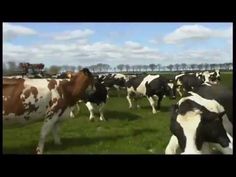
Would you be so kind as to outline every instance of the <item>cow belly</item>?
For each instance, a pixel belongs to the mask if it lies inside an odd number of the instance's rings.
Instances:
[[[30,95],[26,96],[22,93],[20,94],[19,92],[19,96],[15,96],[14,98],[10,97],[4,98],[2,99],[6,99],[3,102],[3,118],[4,124],[9,124],[17,122],[22,123],[32,122],[33,121],[44,118],[48,108],[51,97],[51,93],[46,89],[41,89],[38,93],[36,98],[31,92]]]
[[[137,94],[147,95],[146,94],[146,89],[145,85],[142,85],[138,86],[135,92]]]

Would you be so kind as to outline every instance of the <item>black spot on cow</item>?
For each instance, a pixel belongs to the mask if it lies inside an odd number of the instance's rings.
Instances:
[[[186,136],[184,134],[183,128],[181,126],[177,121],[177,117],[179,110],[177,109],[179,109],[177,104],[173,105],[172,105],[171,109],[170,113],[171,111],[171,119],[170,126],[170,130],[172,133],[173,134],[177,137],[179,145],[182,151],[184,151],[186,144]]]
[[[95,81],[95,85],[96,91],[93,93],[89,95],[85,95],[85,96],[84,100],[87,101],[94,103],[96,103],[98,105],[103,102],[104,103],[106,103],[107,95],[107,91],[104,85],[99,82],[100,81]]]
[[[131,88],[129,87],[133,87],[135,91],[137,88],[145,77],[146,76],[138,76],[140,77],[135,77],[130,79],[130,80],[126,82],[126,87]]]
[[[226,147],[228,146],[230,141],[223,126],[222,120],[222,116],[226,113],[224,112],[218,114],[213,112],[211,112],[207,111],[209,112],[204,112],[202,115],[201,121],[197,129],[196,136],[196,143],[198,150],[200,150],[202,146],[203,142],[207,141],[208,142],[219,143],[222,147]]]

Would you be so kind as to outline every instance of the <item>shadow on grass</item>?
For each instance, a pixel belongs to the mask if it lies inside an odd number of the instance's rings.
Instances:
[[[158,110],[161,112],[170,112],[170,106],[160,106],[162,107]],[[152,109],[150,105],[145,105],[143,106],[142,106],[138,109],[143,109],[152,111]]]
[[[108,110],[106,112],[105,110],[104,116],[108,121],[112,119],[116,119],[125,120],[131,121],[141,118],[140,116],[129,112],[116,111],[112,111]]]
[[[157,131],[155,129],[143,128],[145,129],[140,129],[136,128],[138,129],[133,129],[131,134],[129,135],[119,135],[109,136],[89,137],[66,137],[61,139],[62,143],[61,145],[55,145],[53,140],[51,140],[45,144],[45,152],[53,150],[58,151],[66,150],[66,149],[79,146],[87,146],[97,144],[101,142],[114,141],[124,138],[134,137],[146,133],[153,133]],[[30,143],[30,144],[19,147],[12,147],[8,148],[4,147],[3,150],[3,154],[33,154],[35,153],[34,150],[36,147],[37,143],[33,144],[34,143]]]

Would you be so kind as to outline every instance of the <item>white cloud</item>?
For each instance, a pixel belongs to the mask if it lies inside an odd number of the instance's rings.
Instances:
[[[17,61],[26,61],[35,63],[40,61],[44,63],[59,64],[68,64],[68,63],[77,65],[78,64],[95,64],[99,62],[115,65],[122,63],[130,64],[140,63],[145,62],[142,60],[156,60],[156,62],[162,59],[161,55],[156,49],[152,49],[137,43],[133,42],[126,42],[124,45],[120,46],[114,44],[102,42],[88,43],[82,45],[75,42],[67,44],[56,43],[46,44],[40,44],[28,47],[27,47],[5,43],[3,46],[3,61],[11,61],[9,60]],[[136,60],[139,59],[139,61]]]
[[[164,37],[164,42],[168,44],[174,44],[182,42],[187,40],[200,39],[208,39],[212,37],[217,37],[221,38],[232,37],[232,28],[230,28],[223,30],[212,29],[205,27],[201,25],[184,25],[179,28],[178,28],[173,32],[169,34]]]
[[[227,51],[228,50],[216,49],[207,49],[195,50],[191,49],[193,50],[188,50],[183,52],[179,52],[172,56],[173,58],[173,63],[197,63],[195,64],[204,63],[217,63],[232,62],[232,54]]]
[[[63,40],[61,41],[68,40],[83,39],[87,38],[93,34],[94,34],[94,31],[93,31],[89,29],[82,30],[78,29],[78,30],[69,31],[59,34],[55,35],[54,38],[56,40]]]
[[[3,37],[4,41],[8,41],[20,36],[28,36],[37,34],[38,33],[34,30],[23,26],[10,24],[11,23],[3,23]]]
[[[126,47],[130,48],[131,49],[141,49],[144,47],[142,46],[141,45],[141,44],[136,42],[130,41],[126,41],[125,43]]]

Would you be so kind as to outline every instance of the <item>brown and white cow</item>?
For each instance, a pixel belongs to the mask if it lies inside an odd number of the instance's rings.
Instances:
[[[47,135],[51,130],[56,144],[60,144],[60,138],[58,135],[58,125],[59,121],[65,118],[69,117],[72,110],[78,100],[88,94],[92,94],[95,90],[95,87],[93,87],[93,77],[88,69],[84,68],[84,69],[74,75],[70,80],[68,79],[25,79],[21,78],[17,79],[11,79],[3,78],[3,119],[4,124],[14,123],[15,122],[28,123],[38,119],[45,119],[44,123],[42,127],[39,141],[38,146],[36,150],[38,154],[43,153],[44,145]]]

